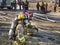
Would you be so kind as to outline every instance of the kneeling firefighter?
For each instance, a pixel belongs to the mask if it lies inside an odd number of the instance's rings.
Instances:
[[[25,17],[23,13],[22,13],[18,14],[18,15],[12,23],[11,27],[9,31],[9,38],[12,39],[14,37],[16,37],[15,33],[17,25],[20,24],[23,26],[24,24]]]
[[[29,18],[28,20],[29,17],[28,14],[19,13],[12,23],[11,27],[9,31],[9,39],[15,39],[16,37],[15,33],[17,25],[20,24],[21,24],[24,29],[24,25],[25,25],[29,22]]]

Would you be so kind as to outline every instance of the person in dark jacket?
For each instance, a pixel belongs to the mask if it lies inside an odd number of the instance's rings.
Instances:
[[[38,12],[39,10],[40,5],[38,1],[36,7]]]
[[[19,9],[21,10],[21,0],[18,0]]]
[[[56,12],[56,10],[57,4],[55,2],[54,8],[54,12]]]
[[[22,6],[24,11],[24,1],[22,1]]]
[[[26,1],[24,3],[24,9],[27,10],[28,10],[28,7],[29,3],[30,2]]]
[[[42,12],[45,13],[45,6],[44,2],[42,2],[41,9]]]
[[[47,12],[48,3],[46,1],[46,6],[45,11]]]

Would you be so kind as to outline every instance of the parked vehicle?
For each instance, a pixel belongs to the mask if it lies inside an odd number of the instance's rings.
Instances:
[[[3,8],[11,9],[12,8],[11,3],[15,0],[0,0],[0,8],[4,9]]]

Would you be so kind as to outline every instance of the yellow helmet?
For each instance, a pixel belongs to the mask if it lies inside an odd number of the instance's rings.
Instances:
[[[19,15],[18,13],[18,19],[24,19],[25,18],[24,14],[20,13]]]
[[[25,17],[24,14],[20,13],[20,15],[19,13],[17,19],[19,23],[24,21],[22,20],[26,18]]]

